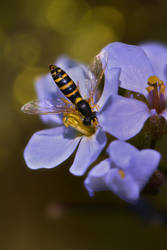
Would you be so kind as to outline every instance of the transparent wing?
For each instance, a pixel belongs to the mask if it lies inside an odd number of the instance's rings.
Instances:
[[[74,107],[70,106],[69,105],[69,104],[58,103],[57,105],[53,105],[48,101],[46,100],[42,101],[38,100],[35,100],[31,101],[22,106],[21,111],[25,112],[23,113],[39,115],[53,114],[70,113],[77,112]]]
[[[89,70],[86,72],[85,72],[87,80],[88,80],[88,89],[90,98],[93,99],[94,95],[95,96],[97,88],[98,88],[101,81],[103,77],[104,72],[107,65],[108,57],[106,52],[100,52],[99,54],[95,56],[91,64],[90,65]]]

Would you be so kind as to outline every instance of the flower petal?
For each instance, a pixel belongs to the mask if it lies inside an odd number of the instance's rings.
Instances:
[[[88,99],[89,97],[89,91],[90,81],[88,77],[88,68],[85,66],[81,64],[77,66],[69,69],[66,71],[71,78],[75,83],[76,84],[78,85],[80,93],[81,93],[81,95],[84,99]]]
[[[29,141],[26,147],[24,152],[24,156],[27,166],[32,169],[48,168],[52,168],[57,166],[67,159],[74,151],[78,144],[80,140],[80,137],[75,138],[75,134],[72,135],[72,133],[68,134],[64,134],[64,127],[56,127],[58,128],[43,130],[38,132],[33,135]]]
[[[156,42],[147,42],[149,43],[144,43],[140,45],[143,49],[150,61],[154,69],[156,75],[162,80],[166,82],[167,80],[167,46],[164,45],[164,44]]]
[[[88,90],[90,85],[89,72],[88,67],[87,67],[83,64],[81,64],[76,61],[72,60],[68,57],[66,56],[62,56],[61,58],[60,56],[56,62],[56,65],[62,68],[71,78],[78,86],[81,94],[84,99],[86,99],[89,97],[89,93]]]
[[[124,178],[121,177],[118,169],[111,169],[106,177],[106,183],[109,189],[112,191],[122,199],[127,201],[128,202],[132,202],[136,201],[139,197],[140,192],[139,187],[137,184],[130,175],[127,174],[126,173]]]
[[[138,92],[142,94],[147,95],[147,92],[145,88],[146,88],[147,80],[150,76],[155,75],[152,66],[144,52],[143,49],[138,46],[129,45],[117,42],[115,42],[106,46],[102,51],[104,51],[108,52],[108,70],[109,70],[114,67],[120,67],[121,69],[120,79],[121,83],[121,87],[122,87],[129,90]]]
[[[103,149],[106,144],[107,140],[105,133],[100,129],[98,129],[96,133],[90,137],[83,136],[83,137],[80,143],[77,151],[75,157],[73,164],[70,169],[70,172],[75,175],[79,176],[84,174],[87,169],[97,158]]]
[[[109,97],[113,94],[117,94],[118,93],[119,81],[120,72],[120,68],[113,68],[110,70],[109,71],[106,67],[105,74],[105,79],[104,88],[101,96],[97,104],[97,105],[99,108],[103,107],[103,106],[106,102]]]
[[[109,160],[107,159],[101,162],[91,170],[89,172],[87,177],[84,182],[84,184],[89,193],[90,196],[93,196],[94,194],[94,192],[99,191],[107,190],[108,189],[106,184],[105,182],[105,178],[108,173],[108,172],[110,169],[110,165],[111,165]]]
[[[150,113],[148,108],[146,104],[140,101],[133,99],[127,98],[120,96],[112,96],[107,102],[103,108],[98,118],[100,124],[103,128],[107,132],[121,140],[127,140],[132,137],[139,133],[148,117],[150,116]]]
[[[115,165],[121,169],[125,170],[126,169],[130,166],[133,159],[139,151],[139,150],[130,144],[125,142],[116,140],[111,143],[108,148],[107,151],[109,154],[111,158],[111,159],[115,164]]]
[[[38,98],[40,101],[47,100],[52,104],[55,105],[57,104],[58,99],[63,98],[64,96],[58,88],[54,82],[50,74],[48,74],[38,79],[35,86],[36,88]],[[62,119],[60,115],[52,115],[48,114],[50,115],[42,115],[40,116],[43,122],[49,124],[55,125],[60,124],[58,125],[62,124]]]
[[[58,88],[54,82],[51,76],[51,74],[48,74],[44,76],[39,78],[36,83],[35,88],[36,86],[37,95],[39,100],[46,100],[50,101],[52,105],[56,104],[58,98],[62,98],[64,96]]]
[[[134,160],[135,161],[135,165],[134,163],[132,168],[131,166],[130,172],[131,176],[135,179],[141,189],[143,188],[148,181],[149,179],[158,167],[159,162],[161,157],[160,153],[154,150],[149,149],[145,149],[140,151],[139,151]]]
[[[166,108],[161,115],[162,116],[164,117],[167,122],[167,108]]]
[[[55,63],[57,66],[61,68],[65,71],[70,68],[71,68],[75,67],[79,65],[75,60],[73,60],[67,56],[63,55],[65,56],[62,56],[58,57],[58,58]]]

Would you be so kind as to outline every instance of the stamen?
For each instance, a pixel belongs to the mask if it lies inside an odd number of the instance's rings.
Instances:
[[[160,93],[164,95],[165,93],[166,86],[165,85],[163,81],[161,79],[159,82],[160,89]]]
[[[121,178],[124,179],[125,177],[125,172],[123,170],[119,169],[118,172]]]
[[[149,95],[148,94],[148,99],[150,106],[151,109],[154,109],[158,112],[156,113],[161,113],[164,107],[164,100],[165,86],[163,81],[161,80],[156,76],[150,76],[147,81],[148,86],[149,85],[146,89],[148,91]]]
[[[149,86],[156,86],[154,85],[158,84],[159,80],[160,81],[158,77],[156,76],[152,76],[148,78],[147,82]]]

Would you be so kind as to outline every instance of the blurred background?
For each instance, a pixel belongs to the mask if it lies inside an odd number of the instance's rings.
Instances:
[[[68,171],[67,162],[57,168],[50,170],[31,171],[26,167],[23,157],[23,150],[31,135],[36,131],[46,128],[41,122],[38,117],[30,116],[21,113],[20,108],[23,104],[35,98],[34,84],[36,77],[48,73],[48,65],[54,61],[58,55],[65,54],[73,58],[87,63],[107,44],[114,41],[120,41],[133,44],[148,40],[154,40],[167,43],[167,0],[161,0],[102,0],[25,0],[1,1],[0,12],[0,68],[1,76],[0,107],[1,111],[0,134],[0,250],[64,250],[68,249],[77,250],[86,250],[109,249],[113,250],[126,249],[166,249],[167,245],[166,237],[167,233],[166,215],[167,211],[167,184],[162,188],[160,194],[149,198],[150,206],[143,212],[140,206],[135,209],[119,199],[110,192],[103,192],[96,194],[94,198],[90,198],[83,186],[84,177],[74,177]],[[166,138],[164,137],[158,146],[163,154],[163,163],[167,165],[167,159],[165,147]]]

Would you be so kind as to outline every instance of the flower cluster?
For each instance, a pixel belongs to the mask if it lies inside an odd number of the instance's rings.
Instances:
[[[111,190],[121,198],[131,202],[135,201],[139,198],[140,190],[142,190],[148,180],[152,175],[157,168],[160,160],[160,155],[157,151],[149,149],[145,149],[140,151],[136,148],[128,143],[121,141],[116,140],[110,144],[107,151],[110,157],[102,161],[95,167],[89,172],[88,176],[85,181],[85,185],[91,197],[95,191],[104,190]]]
[[[165,85],[167,78],[167,63],[166,58],[167,52],[167,48],[163,45],[156,43],[147,43],[136,46],[115,42],[110,44],[104,48],[100,54],[101,61],[104,69],[104,86],[103,91],[97,89],[95,95],[98,96],[95,107],[91,106],[92,110],[95,111],[98,123],[96,127],[83,125],[80,115],[66,114],[66,116],[61,114],[55,114],[41,115],[42,121],[53,126],[51,128],[37,132],[32,136],[25,149],[24,156],[27,166],[32,169],[47,168],[52,168],[57,166],[74,154],[75,156],[70,172],[75,175],[82,176],[96,159],[98,164],[89,171],[84,183],[91,197],[97,191],[110,190],[124,200],[130,202],[134,202],[138,200],[141,192],[157,170],[161,158],[160,153],[154,150],[156,141],[166,132],[167,108],[167,95]],[[78,63],[66,57],[62,57],[57,60],[56,64],[64,70],[78,86],[81,96],[86,100],[90,99],[88,87],[91,83],[87,77],[89,73],[88,68],[84,65]],[[57,105],[57,100],[65,97],[56,86],[51,78],[50,74],[37,80],[36,88],[39,101],[47,100],[53,107]],[[145,149],[140,150],[126,141],[134,137],[139,133],[144,140],[144,128],[146,125],[146,120],[149,125],[149,134],[150,146]],[[143,140],[142,145],[147,144]],[[105,149],[106,154],[102,153]]]

